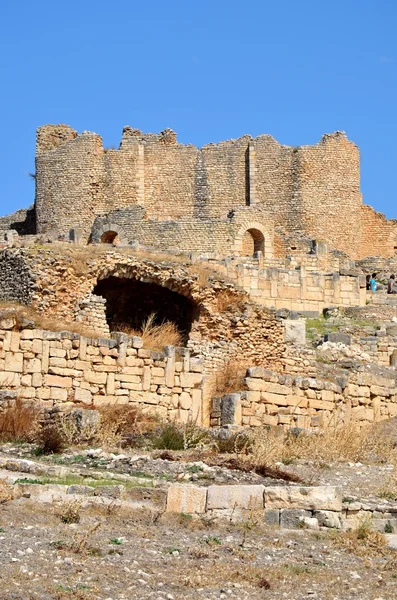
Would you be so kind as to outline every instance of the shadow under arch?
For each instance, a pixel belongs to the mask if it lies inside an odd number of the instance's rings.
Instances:
[[[188,297],[180,293],[153,281],[144,281],[138,278],[118,276],[110,274],[98,281],[94,288],[93,293],[106,299],[106,318],[111,331],[126,327],[139,331],[149,316],[154,314],[154,324],[158,325],[166,321],[174,323],[181,334],[184,345],[188,341],[193,322],[199,320],[200,310],[198,304]]]

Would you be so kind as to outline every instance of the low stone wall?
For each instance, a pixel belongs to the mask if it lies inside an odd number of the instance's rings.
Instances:
[[[207,488],[198,486],[174,484],[168,489],[167,502],[167,512],[205,515],[210,518],[225,518],[237,521],[256,513],[263,513],[264,521],[270,525],[280,526],[284,528],[295,528],[306,524],[315,528],[321,526],[341,528],[342,495],[339,489],[331,486],[315,487],[306,487],[287,485],[270,486],[258,485],[232,485],[226,486],[214,485]]]
[[[144,412],[157,413],[162,419],[185,422],[192,418],[201,424],[203,397],[203,363],[201,359],[191,357],[187,349],[167,346],[164,352],[155,352],[143,348],[142,339],[119,334],[113,339],[93,339],[67,332],[54,332],[26,329],[19,332],[0,328],[0,402],[7,403],[10,396],[7,392],[13,391],[22,398],[35,402],[44,409],[60,411],[65,411],[79,404],[97,407],[104,405],[127,404],[141,407]]]
[[[214,400],[211,423],[215,426],[230,424],[254,426],[270,425],[275,426],[279,425],[287,429],[294,427],[308,429],[325,427],[331,424],[339,425],[354,422],[362,425],[397,416],[396,375],[385,376],[363,372],[352,372],[346,380],[339,379],[336,383],[312,378],[296,377],[278,374],[259,367],[248,368],[246,381],[247,391]]]
[[[261,516],[266,524],[287,529],[302,528],[318,529],[322,527],[347,530],[355,529],[365,522],[373,529],[384,533],[397,530],[397,508],[393,502],[383,501],[360,501],[349,498],[343,500],[340,488],[329,486],[319,486],[281,485],[274,486],[254,485],[232,485],[226,486],[216,485],[205,487],[190,485],[172,484],[168,490],[166,508],[167,512],[182,513],[205,516],[209,518],[225,518],[232,521],[239,521],[252,518],[255,513]]]

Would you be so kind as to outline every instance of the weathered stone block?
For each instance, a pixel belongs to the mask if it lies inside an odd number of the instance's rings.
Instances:
[[[98,372],[92,371],[85,371],[84,374],[84,379],[88,382],[94,384],[105,384],[107,379],[107,373]]]
[[[209,486],[208,490],[207,509],[226,509],[231,508],[256,509],[261,509],[264,505],[263,496],[264,490],[264,486],[260,485],[229,485],[227,486]]]
[[[186,388],[192,388],[197,387],[202,383],[203,379],[203,375],[200,373],[181,373],[180,376],[180,383],[181,387]]]
[[[54,375],[47,374],[45,375],[44,376],[44,385],[46,386],[64,388],[71,388],[72,386],[72,378],[70,377],[65,377]]]
[[[23,369],[23,353],[13,352],[6,352],[5,357],[5,371],[13,372],[18,373],[22,373]]]
[[[265,487],[265,508],[286,508],[290,509],[294,508],[309,510],[317,510],[342,511],[342,495],[339,488],[330,486],[305,487],[288,485],[284,486],[280,486]]]
[[[286,529],[294,529],[302,527],[304,519],[313,517],[311,511],[302,509],[280,509],[280,527]]]
[[[201,487],[190,485],[184,485],[174,484],[169,487],[167,497],[167,506],[166,511],[171,512],[193,514],[201,514],[206,511],[207,491],[206,487]]]

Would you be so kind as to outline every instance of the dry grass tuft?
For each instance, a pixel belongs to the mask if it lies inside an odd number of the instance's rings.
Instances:
[[[347,461],[377,464],[393,461],[396,451],[392,440],[381,432],[379,427],[371,425],[361,428],[354,424],[349,424],[341,426],[330,426],[322,432],[314,433],[297,432],[291,431],[285,432],[275,428],[252,431],[251,451],[257,463],[269,465],[273,465],[277,462],[290,463],[297,459],[314,460],[320,463],[331,463],[337,461]]]
[[[32,442],[36,437],[39,430],[40,413],[39,409],[29,404],[25,403],[18,397],[10,406],[0,413],[0,442]]]
[[[79,322],[68,322],[67,324],[63,321],[50,317],[44,315],[35,310],[31,307],[16,303],[5,302],[0,304],[0,315],[4,318],[9,318],[14,320],[14,325],[13,329],[18,331],[25,328],[29,321],[34,323],[35,327],[49,331],[68,331],[88,337],[95,338],[101,337],[98,333]]]
[[[106,447],[116,446],[121,444],[124,439],[128,443],[132,443],[138,438],[152,431],[158,427],[158,418],[154,415],[143,414],[141,409],[127,406],[113,406],[103,407],[99,409],[100,415],[100,423],[94,439],[96,444]]]
[[[212,387],[211,391],[213,396],[221,396],[228,393],[232,393],[241,391],[245,389],[245,384],[244,380],[246,375],[247,369],[250,365],[249,362],[245,362],[237,360],[231,360],[226,363],[222,369],[213,374],[210,386]]]
[[[379,495],[389,500],[397,500],[397,455],[394,457],[393,470],[385,480],[384,483],[379,492]]]
[[[333,539],[334,545],[350,553],[363,558],[381,556],[385,554],[387,543],[385,536],[381,533],[372,530],[370,521],[366,520],[363,520],[356,529],[343,532],[335,533]]]
[[[237,292],[236,290],[225,289],[218,292],[216,296],[217,307],[219,312],[224,312],[233,310],[237,310],[242,311],[246,302],[246,298],[242,297],[241,292]]]
[[[162,350],[166,345],[171,345],[179,347],[183,345],[183,336],[174,323],[166,321],[158,325],[154,323],[156,316],[153,312],[144,323],[141,330],[136,330],[127,325],[128,324],[118,326],[118,330],[130,336],[137,336],[142,338],[145,349],[158,350]]]

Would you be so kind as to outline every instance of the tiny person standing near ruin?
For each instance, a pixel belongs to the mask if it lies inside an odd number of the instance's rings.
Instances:
[[[372,292],[376,291],[377,289],[377,284],[376,279],[377,273],[373,273],[370,280],[370,288]]]
[[[391,274],[387,285],[387,293],[390,294],[397,294],[397,290],[394,286],[395,284],[395,275],[393,274]]]

